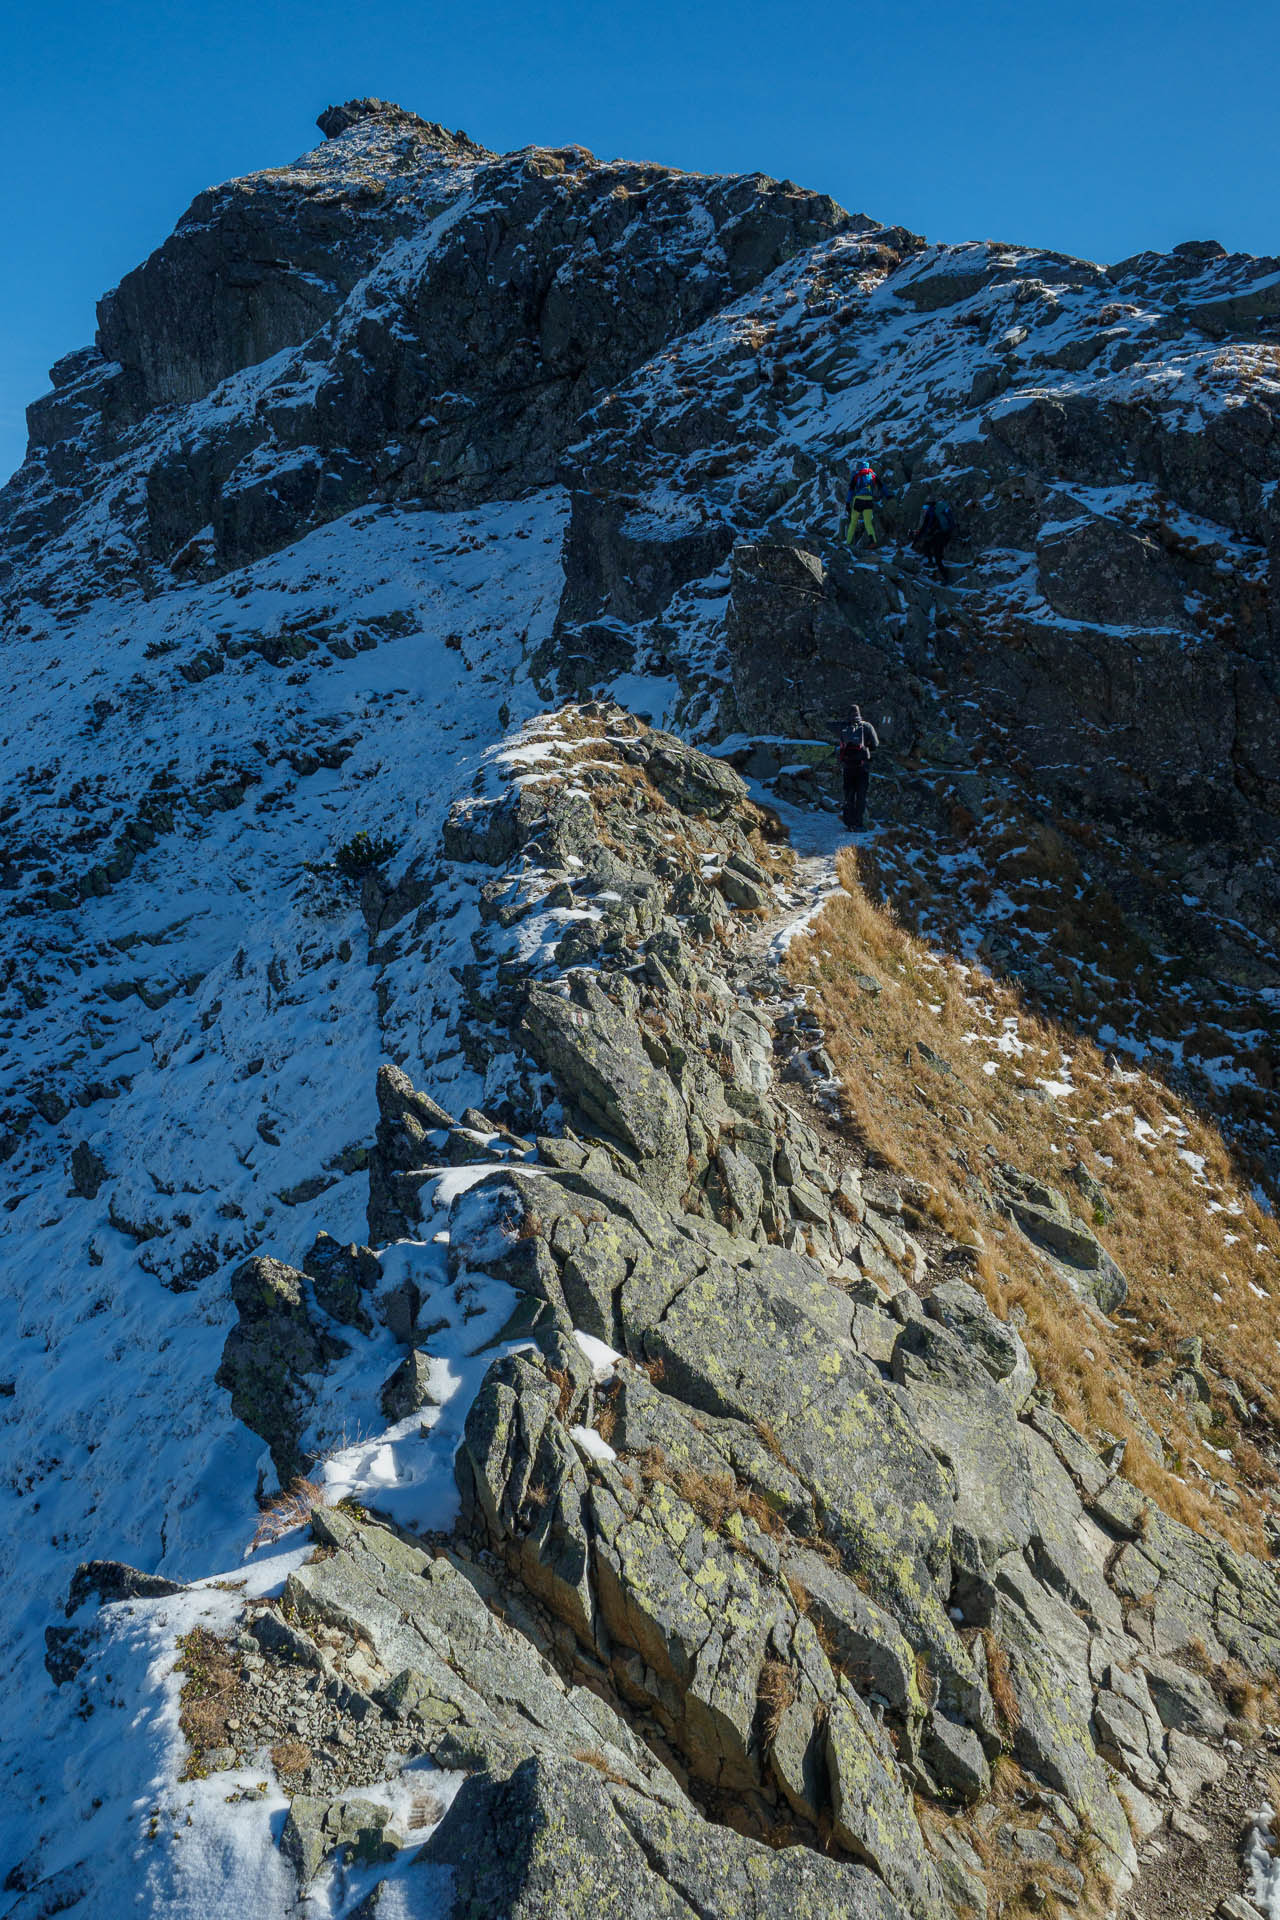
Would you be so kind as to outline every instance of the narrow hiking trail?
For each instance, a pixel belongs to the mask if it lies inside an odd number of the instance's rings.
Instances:
[[[828,1073],[822,1030],[806,1006],[808,994],[782,971],[791,942],[810,932],[827,902],[843,891],[835,865],[844,846],[863,847],[877,839],[877,828],[851,836],[833,809],[796,807],[779,801],[762,785],[752,782],[752,798],[783,817],[795,861],[786,879],[775,884],[779,906],[744,940],[756,1002],[779,1024],[779,1093],[789,1107],[822,1134],[835,1165],[854,1168],[868,1198],[889,1209],[894,1225],[901,1226],[900,1202],[916,1186],[909,1174],[884,1175],[874,1153],[852,1140],[838,1080]],[[1268,1811],[1274,1798],[1280,1749],[1280,1727],[1269,1726],[1252,1746],[1229,1737],[1223,1744],[1224,1776],[1211,1780],[1191,1804],[1174,1804],[1166,1824],[1139,1837],[1136,1877],[1119,1907],[1117,1920],[1244,1920],[1253,1914],[1276,1912]],[[901,1280],[923,1302],[961,1249],[945,1234],[928,1225],[914,1231],[920,1254],[914,1274]],[[1243,1877],[1251,1899],[1240,1892]]]

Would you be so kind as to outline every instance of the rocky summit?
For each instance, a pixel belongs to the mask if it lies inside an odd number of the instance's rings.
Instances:
[[[11,1647],[0,1816],[0,1914],[410,1920],[992,1920],[1033,1913],[1234,1920],[1280,1913],[1272,1772],[1280,1755],[1280,1231],[1280,918],[1280,264],[1199,241],[1105,266],[1017,244],[939,244],[764,175],[710,176],[538,147],[504,155],[385,101],[328,107],[313,152],[201,194],[165,242],[100,302],[95,343],[57,363],[0,508],[5,787],[0,1578]],[[868,829],[850,854],[831,748],[852,701],[876,727]],[[878,469],[877,540],[844,541],[850,467]],[[911,542],[927,502],[949,506],[956,531],[936,572]]]

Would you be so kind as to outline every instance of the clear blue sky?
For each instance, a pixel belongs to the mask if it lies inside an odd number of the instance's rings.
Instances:
[[[289,160],[317,141],[313,118],[330,101],[380,94],[504,151],[535,141],[715,170],[760,169],[832,192],[843,204],[943,239],[982,237],[1035,242],[1103,260],[1205,236],[1254,253],[1280,252],[1280,25],[1274,0],[1084,0],[1047,6],[1038,0],[879,0],[877,5],[706,0],[558,0],[553,4],[247,0],[10,0],[0,11],[5,191],[0,204],[0,479],[21,459],[24,404],[45,388],[49,363],[93,336],[95,298],[159,243],[198,190],[225,178]]]

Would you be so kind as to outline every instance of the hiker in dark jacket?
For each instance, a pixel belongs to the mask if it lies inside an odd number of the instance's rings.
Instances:
[[[842,822],[852,831],[861,831],[863,827],[872,753],[880,744],[875,728],[863,719],[859,707],[855,705],[850,708],[848,718],[840,730],[836,753],[843,780]]]
[[[944,551],[954,532],[954,515],[949,505],[929,499],[924,506],[920,524],[912,540],[913,547],[925,558],[931,561],[938,577],[945,582],[949,577],[943,558]]]

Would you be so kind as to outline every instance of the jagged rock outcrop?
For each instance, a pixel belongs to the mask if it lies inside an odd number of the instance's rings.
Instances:
[[[344,1351],[340,1342],[317,1327],[308,1314],[303,1275],[272,1258],[256,1255],[236,1270],[230,1288],[239,1319],[227,1339],[217,1377],[230,1394],[234,1414],[268,1443],[281,1485],[289,1485],[306,1463],[298,1443],[311,1393],[308,1380]]]
[[[184,430],[182,419],[145,466],[145,523],[135,529],[149,558],[188,569],[241,564],[368,500],[413,497],[442,505],[483,500],[547,481],[593,397],[816,239],[872,221],[854,222],[828,198],[759,176],[715,178],[597,160],[583,148],[534,149],[502,158],[386,102],[356,102],[325,116],[326,144],[296,162],[200,196],[166,244],[101,303],[96,356],[62,370],[56,402],[33,409],[33,461],[18,502],[17,533],[52,530],[69,510],[67,437],[88,435],[95,452],[115,451],[123,431],[159,406],[196,404],[242,371],[295,348],[247,417],[212,400]]]
[[[99,303],[97,348],[117,371],[111,407],[136,420],[158,405],[196,401],[229,376],[300,344],[333,317],[344,299],[392,243],[409,235],[421,220],[423,176],[454,163],[493,158],[472,142],[384,101],[355,101],[320,116],[327,144],[288,168],[275,168],[199,195],[164,245]]]
[[[0,574],[12,717],[2,884],[22,938],[4,970],[5,1356],[6,1607],[40,1626],[78,1561],[65,1613],[20,1641],[15,1699],[36,1669],[50,1731],[5,1746],[6,1780],[29,1814],[7,1887],[20,1911],[225,1908],[252,1858],[256,1899],[286,1915],[310,1890],[368,1920],[393,1880],[475,1912],[927,1919],[1120,1899],[1147,1837],[1263,1764],[1246,1720],[1280,1666],[1275,1564],[1170,1517],[1136,1481],[1208,1529],[1220,1482],[1118,1397],[1149,1474],[1097,1413],[1072,1426],[998,1266],[1007,1247],[1103,1331],[1146,1276],[1117,1240],[1110,1183],[1067,1156],[1052,1186],[1020,1167],[1018,1137],[965,1110],[954,1144],[979,1230],[957,1243],[928,1185],[874,1164],[811,1006],[775,955],[832,877],[792,896],[785,835],[748,780],[823,808],[831,724],[855,697],[876,721],[880,883],[935,941],[1018,977],[1126,1054],[1157,1045],[1254,1148],[1275,1152],[1275,823],[1280,551],[1275,263],[1200,243],[1108,267],[998,244],[935,246],[763,175],[715,178],[536,147],[503,157],[383,100],[328,108],[314,153],[207,193],[100,308],[98,342],[54,367],[23,469],[0,494]],[[1265,1484],[1275,1415],[1192,1328],[1150,1358],[1193,1431],[1218,1442],[1227,1403],[1247,1485]],[[850,555],[836,528],[849,458],[892,467],[891,537],[936,493],[960,513],[950,582],[924,577],[902,540]],[[904,993],[912,1096],[927,1110],[945,1073],[923,979]],[[271,1543],[316,1503],[307,1550],[210,1581],[204,1541]],[[1020,1112],[1072,1090],[1026,1069]],[[898,983],[859,958],[850,977],[869,1003]],[[252,1846],[204,1845],[211,1806]]]
[[[706,1826],[603,1781],[589,1769],[529,1758],[503,1780],[484,1775],[467,1783],[426,1851],[426,1859],[452,1868],[457,1900],[472,1911],[501,1913],[523,1920],[564,1909],[572,1887],[582,1887],[591,1906],[616,1904],[641,1920],[681,1920],[692,1912],[711,1920],[730,1920],[748,1900],[757,1911],[793,1915],[799,1920],[898,1920],[904,1910],[883,1885],[868,1873],[795,1850],[778,1853],[725,1831]]]
[[[474,1158],[446,1213],[450,1287],[499,1280],[515,1289],[532,1343],[490,1364],[466,1418],[455,1465],[461,1517],[441,1558],[341,1511],[315,1514],[322,1555],[289,1576],[282,1605],[292,1629],[364,1650],[336,1672],[421,1751],[469,1778],[419,1859],[456,1867],[470,1898],[552,1913],[571,1849],[583,1898],[678,1914],[666,1862],[677,1853],[706,1913],[733,1912],[729,1888],[773,1862],[755,1897],[773,1915],[793,1896],[839,1912],[947,1917],[985,1899],[967,1811],[989,1800],[998,1763],[1016,1762],[1034,1818],[1001,1829],[1008,1860],[1033,1862],[1042,1890],[1079,1894],[1087,1870],[1122,1890],[1136,1867],[1135,1841],[1221,1769],[1222,1709],[1188,1658],[1266,1672],[1280,1661],[1274,1572],[1166,1517],[1054,1411],[1018,1338],[932,1242],[928,1251],[879,1209],[856,1159],[782,1096],[768,969],[751,952],[749,913],[685,882],[748,847],[714,764],[606,709],[566,733],[567,769],[523,790],[524,840],[467,843],[503,861],[491,895],[505,907],[477,936],[467,1019],[471,1047],[508,1058],[506,1130],[474,1113]],[[459,1123],[399,1070],[383,1068],[372,1191],[397,1193],[412,1238]],[[1002,1167],[990,1200],[1070,1271],[1105,1275],[1108,1256],[1063,1199]],[[305,1799],[290,1828],[304,1879],[368,1819],[325,1797]],[[555,940],[531,938],[533,922],[578,913],[596,936],[584,966],[572,917],[554,919]],[[412,1346],[437,1307],[424,1287],[400,1334]],[[565,1118],[505,1158],[493,1152],[552,1112]]]

